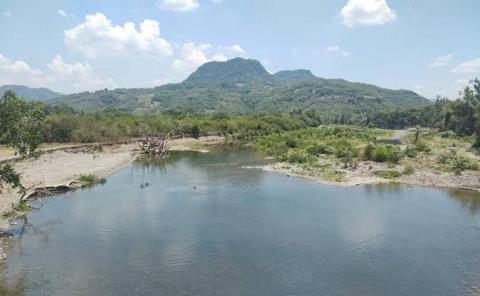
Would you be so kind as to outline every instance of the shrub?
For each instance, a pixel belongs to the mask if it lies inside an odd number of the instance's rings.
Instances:
[[[287,147],[292,148],[296,148],[298,146],[298,142],[294,139],[290,138],[288,138],[285,142],[287,146]]]
[[[411,174],[415,173],[415,168],[411,165],[406,165],[403,171],[403,174],[406,175],[413,175]]]
[[[362,155],[364,160],[373,160],[375,150],[375,146],[369,143],[364,148]]]
[[[480,167],[479,163],[475,160],[465,156],[456,155],[455,153],[451,153],[449,154],[443,154],[439,156],[438,161],[441,164],[447,165],[447,167],[458,175],[460,175],[463,171],[468,170],[479,170],[480,168]]]
[[[310,154],[316,156],[322,155],[323,154],[330,155],[335,153],[335,149],[332,147],[325,144],[322,144],[316,143],[309,146],[306,151]]]
[[[418,151],[413,147],[409,145],[408,145],[405,150],[404,153],[405,156],[411,158],[416,158],[416,157],[418,153]]]
[[[431,149],[426,142],[422,140],[418,140],[415,144],[415,149],[420,152],[430,152],[431,150]]]
[[[88,175],[81,175],[79,179],[78,179],[82,186],[87,187],[93,186],[97,184],[103,184],[107,181],[106,180],[105,178],[100,178],[94,175],[90,174]]]
[[[312,157],[307,153],[303,151],[297,150],[289,150],[284,158],[284,160],[290,163],[299,163],[301,164],[306,163],[312,160]]]
[[[376,148],[374,152],[373,159],[374,161],[379,162],[386,162],[397,163],[400,161],[401,157],[401,153],[399,148],[395,146],[389,145],[381,145]]]
[[[374,174],[385,179],[394,179],[400,177],[402,174],[400,172],[396,171],[375,171]]]
[[[354,147],[352,143],[346,140],[342,139],[335,144],[335,153],[337,158],[353,158],[357,157],[359,153],[358,151],[359,150]]]

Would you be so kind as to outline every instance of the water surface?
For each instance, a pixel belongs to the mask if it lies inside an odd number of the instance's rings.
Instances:
[[[140,163],[132,165],[109,178],[107,184],[46,199],[40,211],[30,213],[25,221],[20,219],[14,230],[16,237],[11,243],[5,268],[9,285],[15,284],[27,295],[357,295],[477,295],[480,282],[480,199],[470,193],[460,191],[452,192],[429,188],[400,186],[362,186],[350,188],[324,186],[309,181],[241,167],[254,164],[258,159],[250,152],[218,151],[210,154],[183,153],[174,155],[167,163]],[[151,185],[142,189],[140,185],[147,182]]]

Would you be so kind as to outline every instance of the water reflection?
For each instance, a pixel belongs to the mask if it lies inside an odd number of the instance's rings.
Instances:
[[[467,209],[473,214],[477,214],[480,210],[480,193],[473,191],[469,190],[453,189],[449,189],[448,192],[450,196],[460,203],[460,205],[466,209]]]
[[[21,296],[25,295],[26,287],[26,281],[25,274],[23,274],[20,276],[15,280],[8,282],[4,280],[0,281],[0,295],[3,296]],[[0,268],[0,272],[4,272],[1,270],[4,268]]]
[[[46,295],[275,295],[461,295],[479,280],[471,275],[480,275],[478,246],[480,242],[480,228],[472,227],[472,198],[451,198],[442,190],[394,185],[345,188],[323,186],[304,180],[241,167],[258,163],[257,155],[242,151],[216,151],[209,154],[189,152],[172,154],[170,158],[139,162],[111,177],[107,184],[46,200],[42,210],[30,213],[25,221],[19,221],[15,246],[9,252],[7,274],[13,279],[27,271],[23,284],[25,295],[36,295],[41,290]],[[454,200],[466,205],[466,209],[459,208]]]

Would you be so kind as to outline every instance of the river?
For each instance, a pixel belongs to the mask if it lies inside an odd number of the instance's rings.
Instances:
[[[345,188],[321,185],[307,180],[242,167],[258,163],[259,159],[252,151],[220,150],[209,153],[175,153],[168,161],[136,163],[110,177],[106,184],[45,199],[41,211],[32,211],[13,228],[15,238],[11,239],[4,271],[5,282],[20,294],[29,295],[349,295],[475,295],[480,292],[480,196],[469,192],[405,186],[362,186]]]

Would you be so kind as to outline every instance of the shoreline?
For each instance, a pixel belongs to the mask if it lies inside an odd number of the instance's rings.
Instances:
[[[288,177],[302,178],[324,185],[340,187],[351,187],[367,185],[397,184],[411,186],[431,187],[443,189],[455,189],[472,191],[476,192],[480,192],[480,176],[470,171],[466,171],[461,175],[456,175],[452,173],[437,173],[426,170],[421,170],[409,175],[402,176],[398,178],[391,179],[387,179],[375,176],[370,173],[361,172],[357,174],[353,171],[349,169],[341,169],[341,171],[351,173],[345,179],[339,180],[333,180],[328,178],[313,174],[300,166],[290,164],[281,162],[277,162],[272,164],[260,166],[247,166],[246,169],[257,169],[278,174],[282,174]],[[364,166],[370,166],[370,162],[365,162]]]
[[[2,159],[0,154],[0,162],[7,162],[12,163],[16,171],[21,174],[22,185],[27,188],[24,197],[15,189],[6,186],[0,189],[0,228],[8,229],[12,220],[24,214],[15,212],[14,209],[22,200],[26,200],[38,190],[54,189],[63,189],[63,192],[79,189],[83,185],[77,180],[83,175],[93,175],[99,178],[106,178],[126,167],[137,159],[140,152],[139,140],[134,139],[129,141],[106,143],[72,144],[60,144],[56,147],[41,150],[42,154],[38,158],[18,159]],[[198,139],[190,138],[181,138],[168,140],[169,151],[195,151],[203,153],[209,152],[204,146],[222,144],[225,138],[218,136],[206,136]],[[4,217],[11,212],[12,216]],[[55,193],[46,195],[54,195]]]

